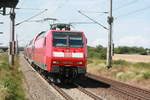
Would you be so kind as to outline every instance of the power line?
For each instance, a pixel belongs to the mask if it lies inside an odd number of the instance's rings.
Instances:
[[[16,26],[28,21],[40,15],[49,9],[46,9],[42,11],[33,16],[26,19],[20,22],[15,25]]]
[[[26,22],[42,22],[51,21],[49,20],[53,21],[57,21],[59,19],[53,18],[44,18],[44,19],[32,20]]]
[[[121,17],[124,17],[129,16],[136,13],[147,10],[150,8],[150,6],[147,6],[147,7],[135,10],[126,14],[122,15],[119,16],[114,19],[117,19]]]
[[[82,9],[82,12],[91,13],[99,13],[104,14],[108,14],[108,12],[104,11],[106,12],[102,12],[92,11],[83,11]]]
[[[139,0],[134,0],[132,1],[120,6],[120,7],[115,8],[114,11],[116,11],[120,9],[124,8],[133,4],[137,3]]]
[[[93,22],[71,22],[68,24],[96,24]]]
[[[32,8],[16,8],[14,9],[21,10],[46,10],[44,9]]]
[[[20,0],[23,2],[19,5],[22,6],[25,2],[25,0]]]
[[[63,5],[66,5],[69,1],[70,0],[65,0],[65,2],[58,5],[54,11],[52,13],[56,12],[58,10],[63,7],[65,6]]]
[[[109,29],[95,20],[86,15],[80,11],[78,11],[80,14],[86,17],[95,23],[99,25],[105,29],[107,30]]]

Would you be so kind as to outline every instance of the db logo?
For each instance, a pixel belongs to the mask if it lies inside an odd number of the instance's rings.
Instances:
[[[63,55],[66,57],[72,57],[72,53],[68,53],[68,52]]]

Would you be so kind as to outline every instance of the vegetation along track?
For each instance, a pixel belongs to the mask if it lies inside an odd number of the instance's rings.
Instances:
[[[122,93],[133,98],[140,100],[150,100],[150,91],[149,90],[145,90],[137,87],[126,84],[118,81],[113,80],[99,76],[94,75],[89,73],[88,72],[86,76],[92,79],[104,82],[108,84],[110,84],[111,88],[114,90],[120,92],[118,93]]]

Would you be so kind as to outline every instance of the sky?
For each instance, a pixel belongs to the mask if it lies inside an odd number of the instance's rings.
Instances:
[[[33,0],[20,0],[17,6],[17,8],[22,8],[20,9],[16,9],[16,23],[22,22],[22,21],[27,19],[41,12],[45,9],[49,9],[48,10],[40,15],[35,17],[27,22],[25,22],[17,26],[16,27],[15,31],[18,37],[20,47],[21,46],[25,46],[35,35],[36,34],[44,30],[48,30],[49,28],[49,24],[53,22],[52,21],[46,22],[33,22],[33,20],[38,20],[46,18],[54,18],[59,19],[55,22],[57,23],[61,23],[80,22],[93,22],[87,18],[79,13],[78,12],[79,10],[85,14],[92,18],[106,27],[108,27],[107,19],[108,15],[107,13],[102,13],[104,12],[108,12],[109,6],[109,1],[111,0]],[[114,19],[113,28],[113,41],[116,47],[119,46],[141,46],[145,48],[150,48],[150,0],[113,0],[113,15]],[[83,31],[85,34],[88,40],[88,45],[93,46],[102,45],[106,47],[107,45],[108,31],[102,27],[96,24],[73,24],[72,30]],[[3,45],[8,45],[10,30],[10,19],[8,15],[4,16],[0,15],[0,22],[4,22],[4,24],[0,24],[0,31],[4,32],[4,34],[0,34],[0,43],[3,43]],[[9,13],[9,9],[7,9],[7,13]]]

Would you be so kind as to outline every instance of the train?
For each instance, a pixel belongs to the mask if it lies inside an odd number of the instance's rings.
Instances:
[[[52,24],[50,30],[46,31],[43,31],[38,34],[28,43],[24,49],[24,55],[25,57],[33,67],[40,69],[51,81],[58,80],[61,82],[62,82],[65,80],[74,80],[85,76],[87,67],[87,39],[83,31],[72,31],[69,24]]]

